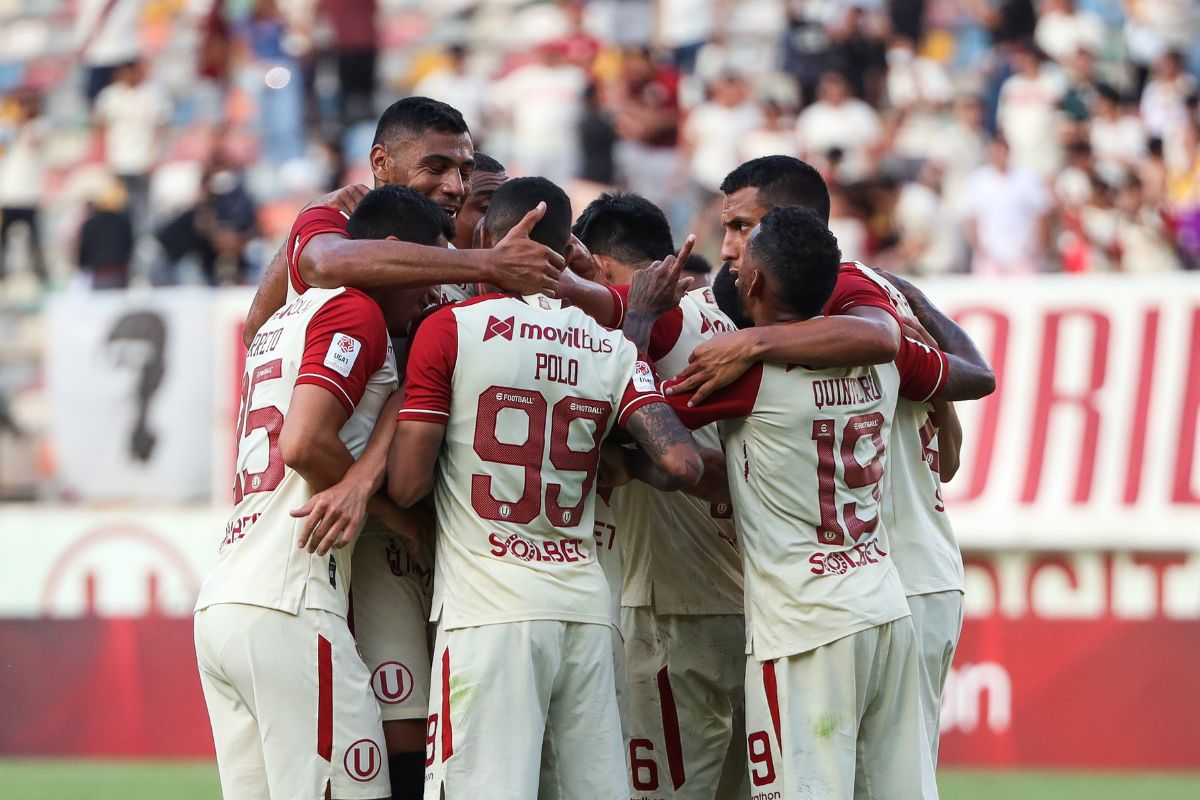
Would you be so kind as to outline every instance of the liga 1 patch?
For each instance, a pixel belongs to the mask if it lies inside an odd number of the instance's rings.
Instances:
[[[349,377],[355,362],[362,347],[362,343],[358,340],[341,332],[334,334],[324,360],[324,365],[345,377]]]
[[[634,387],[640,392],[652,392],[656,390],[654,376],[653,372],[647,363],[639,360],[636,363],[633,371],[632,380]]]

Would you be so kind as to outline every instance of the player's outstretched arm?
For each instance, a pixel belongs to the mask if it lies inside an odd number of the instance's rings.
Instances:
[[[815,318],[790,325],[763,326],[722,334],[698,346],[675,383],[667,389],[668,394],[675,395],[694,392],[691,403],[695,405],[703,402],[716,391],[733,383],[755,363],[761,361],[802,364],[816,368],[844,366],[849,367],[886,363],[894,359],[899,349],[901,336],[899,327],[889,313],[879,308],[860,306],[836,316]]]
[[[431,493],[435,484],[437,461],[446,429],[445,424],[413,420],[401,419],[396,422],[387,459],[388,495],[398,506],[410,508]]]
[[[900,290],[909,303],[917,319],[933,338],[939,347],[947,356],[949,363],[949,375],[945,386],[938,396],[939,400],[952,401],[978,399],[992,394],[996,387],[995,375],[991,367],[966,332],[932,303],[924,293],[909,281],[886,271],[876,270],[885,278]]]
[[[700,451],[691,434],[667,404],[654,401],[632,412],[625,423],[625,428],[639,446],[637,450],[627,451],[627,468],[630,476],[663,491],[674,491],[691,488],[699,482],[705,469]]]

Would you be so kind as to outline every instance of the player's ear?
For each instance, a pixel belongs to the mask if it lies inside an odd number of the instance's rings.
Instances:
[[[372,173],[379,183],[387,183],[391,172],[391,157],[384,145],[378,143],[373,145],[369,154],[369,162],[371,166]]]
[[[494,246],[495,242],[485,223],[486,217],[481,217],[477,222],[473,231],[472,238],[472,244],[475,249],[489,249]]]

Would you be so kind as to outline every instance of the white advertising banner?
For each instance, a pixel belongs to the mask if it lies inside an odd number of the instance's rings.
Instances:
[[[1200,546],[1200,436],[1200,275],[1185,274],[1155,279],[1118,276],[1050,276],[1024,280],[949,279],[925,284],[929,296],[969,330],[997,373],[998,391],[983,401],[958,404],[964,427],[961,471],[944,490],[947,508],[963,546],[993,548],[1190,550]]]

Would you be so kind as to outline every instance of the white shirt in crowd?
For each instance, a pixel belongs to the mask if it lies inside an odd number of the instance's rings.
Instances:
[[[972,272],[995,275],[1028,274],[1034,272],[1042,257],[1038,237],[1038,220],[1051,209],[1052,199],[1039,176],[1015,163],[1002,173],[988,163],[971,174],[966,189],[967,215],[974,220],[977,227],[978,246]]]
[[[762,120],[759,109],[751,103],[744,103],[731,107],[709,101],[697,107],[689,114],[684,133],[693,146],[690,168],[691,177],[703,188],[712,192],[717,192],[726,175],[741,163],[739,147],[742,138],[760,125]]]
[[[1094,14],[1078,11],[1067,13],[1063,10],[1053,9],[1042,13],[1035,30],[1034,37],[1036,43],[1046,54],[1059,63],[1063,63],[1081,49],[1085,49],[1093,53],[1098,53],[1104,45],[1105,31],[1103,21]]]
[[[469,74],[460,74],[450,69],[440,69],[429,74],[416,84],[413,90],[414,95],[429,97],[447,103],[460,111],[474,137],[482,130],[482,122],[488,84],[477,76]]]
[[[41,153],[41,141],[47,132],[45,120],[38,119],[8,130],[0,130],[0,208],[34,208],[38,206],[42,191],[44,175],[44,160]]]
[[[1060,165],[1062,153],[1058,128],[1061,120],[1059,105],[1067,86],[1061,72],[1043,67],[1034,78],[1016,74],[1007,79],[1002,86],[998,109],[998,125],[1009,145],[1013,162],[1046,177],[1053,173]]]
[[[1122,114],[1113,120],[1099,116],[1093,117],[1090,123],[1089,139],[1097,170],[1101,175],[1116,185],[1120,180],[1110,180],[1123,174],[1126,165],[1133,164],[1146,153],[1147,139],[1145,129],[1140,119],[1133,114]]]
[[[797,119],[796,136],[800,155],[807,160],[820,159],[832,148],[840,148],[844,154],[840,177],[851,180],[863,177],[867,170],[867,151],[879,138],[881,131],[877,113],[870,105],[856,98],[849,98],[837,106],[824,102],[816,102],[803,111]]]
[[[902,187],[893,213],[898,231],[903,242],[919,241],[925,244],[916,255],[913,265],[917,272],[922,275],[943,274],[950,271],[958,264],[962,251],[961,238],[953,218],[944,212],[942,199],[937,192],[921,183],[911,181]]]
[[[155,85],[146,80],[134,86],[117,83],[109,84],[97,97],[95,109],[96,120],[105,126],[105,149],[108,165],[117,175],[141,175],[147,173],[158,160],[160,128],[168,122],[171,109],[166,95]]]

